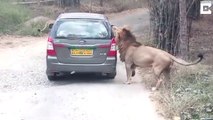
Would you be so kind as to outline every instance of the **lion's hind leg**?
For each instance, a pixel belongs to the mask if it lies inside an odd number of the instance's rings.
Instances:
[[[163,81],[160,77],[162,73],[163,69],[161,66],[153,66],[153,70],[154,72],[155,78],[157,82],[155,86],[155,87],[152,88],[152,91],[158,90]]]

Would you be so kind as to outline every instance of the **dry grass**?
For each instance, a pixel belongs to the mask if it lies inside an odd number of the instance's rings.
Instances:
[[[202,65],[198,65],[190,67],[185,67],[175,66],[178,68],[175,70],[173,70],[171,81],[170,88],[165,87],[161,87],[161,89],[153,94],[152,97],[155,100],[157,100],[159,106],[159,110],[166,118],[171,119],[175,116],[180,116],[181,112],[182,114],[182,120],[199,120],[204,117],[213,117],[213,92],[212,94],[213,88],[213,80],[212,71],[210,71],[208,66]],[[147,85],[145,86],[150,86],[154,84],[155,83],[154,79],[150,80],[151,73],[150,75],[148,75],[149,80],[145,77],[143,82]]]

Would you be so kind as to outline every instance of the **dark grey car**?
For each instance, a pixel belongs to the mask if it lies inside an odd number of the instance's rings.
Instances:
[[[104,73],[110,78],[114,78],[116,74],[116,68],[117,56],[116,45],[111,26],[109,22],[105,16],[101,14],[87,13],[64,13],[59,16],[56,20],[51,30],[48,38],[47,55],[46,59],[47,65],[46,73],[49,80],[53,80],[57,78],[57,74],[64,73],[84,72],[89,73]]]

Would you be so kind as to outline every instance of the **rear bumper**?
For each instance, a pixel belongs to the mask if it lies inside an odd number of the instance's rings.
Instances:
[[[116,65],[117,61],[116,57],[108,57],[104,63],[100,64],[66,64],[58,62],[57,58],[55,57],[47,56],[46,63],[47,61],[47,67],[46,71],[47,75],[50,74],[54,73],[55,72],[70,72],[75,71],[75,72],[92,73],[98,72],[107,73],[112,73],[116,71]]]

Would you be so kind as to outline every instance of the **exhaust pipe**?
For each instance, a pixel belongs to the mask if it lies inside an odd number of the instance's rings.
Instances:
[[[69,73],[72,75],[76,73],[77,72],[73,71]]]

